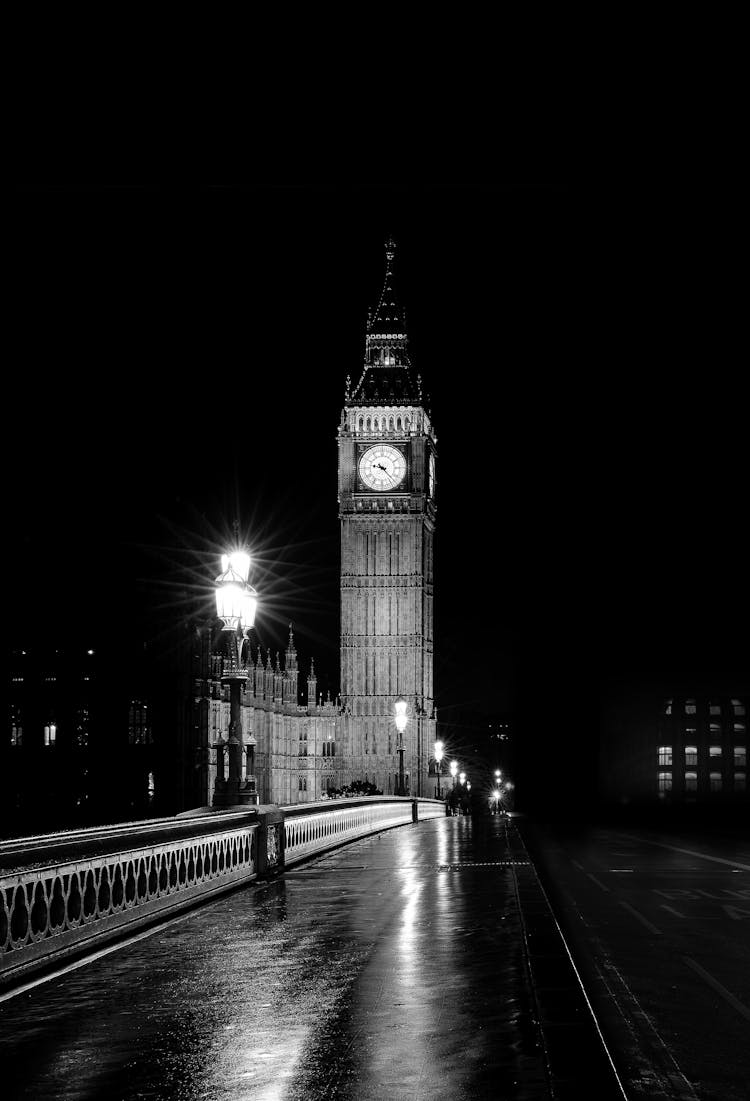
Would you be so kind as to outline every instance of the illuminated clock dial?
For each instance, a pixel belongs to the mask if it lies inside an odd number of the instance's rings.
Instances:
[[[404,479],[406,472],[406,466],[404,454],[396,447],[386,444],[379,444],[367,449],[362,456],[359,463],[360,476],[364,484],[371,489],[377,491],[385,491],[394,490]]]

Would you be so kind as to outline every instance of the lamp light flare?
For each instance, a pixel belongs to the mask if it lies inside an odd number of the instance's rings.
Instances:
[[[407,717],[406,713],[407,709],[407,704],[405,700],[400,699],[395,702],[395,723],[397,728],[400,733],[403,733],[407,724]]]

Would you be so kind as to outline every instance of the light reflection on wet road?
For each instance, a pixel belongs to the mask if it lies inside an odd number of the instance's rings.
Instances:
[[[548,1091],[524,960],[512,867],[496,863],[508,855],[500,819],[447,818],[395,829],[357,842],[290,872],[272,883],[239,891],[184,917],[144,939],[4,1003],[0,1025],[0,1048],[6,1068],[4,1096],[41,1099],[143,1098],[216,1099],[419,1098],[548,1097]]]

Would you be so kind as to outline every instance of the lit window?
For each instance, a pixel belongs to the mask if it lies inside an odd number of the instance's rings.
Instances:
[[[697,773],[695,772],[689,771],[685,773],[685,788],[686,792],[697,792]]]
[[[697,765],[697,746],[693,745],[689,745],[685,747],[685,765]]]
[[[689,699],[685,701],[685,714],[692,715],[696,714],[696,701],[693,699]]]
[[[147,789],[147,793],[149,801],[153,801],[155,794],[155,779],[153,771],[148,773]]]
[[[658,764],[661,766],[672,765],[673,762],[672,757],[672,746],[660,746],[658,749]]]
[[[715,792],[720,791],[722,787],[722,776],[720,772],[710,772],[709,776],[710,786],[710,791]]]
[[[690,739],[697,735],[697,727],[690,726],[685,728],[685,736]]]
[[[57,728],[56,723],[50,722],[44,726],[44,746],[50,746],[55,745]]]
[[[710,734],[717,737],[721,735],[721,725],[718,723],[710,723],[709,726]]]
[[[745,715],[746,711],[744,703],[738,699],[732,699],[731,701],[735,715]]]
[[[670,699],[665,702],[665,715],[672,715],[672,705],[673,701]]]
[[[735,767],[746,767],[747,759],[747,752],[745,746],[734,746],[734,763]]]
[[[742,722],[735,722],[733,725],[733,730],[735,735],[746,735],[746,724]]]
[[[709,748],[709,757],[713,759],[720,758],[722,754],[722,747],[717,745],[711,745]]]
[[[148,720],[148,705],[140,700],[131,700],[129,705],[128,724],[128,738],[129,744],[152,744],[152,735]]]
[[[672,790],[672,773],[667,771],[660,771],[658,774],[658,790],[661,792]]]
[[[709,709],[710,715],[721,715],[721,705],[718,703],[709,703]]]
[[[734,779],[734,786],[736,791],[746,791],[746,772],[736,772]]]

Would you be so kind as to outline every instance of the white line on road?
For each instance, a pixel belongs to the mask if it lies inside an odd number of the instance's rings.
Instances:
[[[594,876],[590,873],[586,873],[589,878],[604,892],[609,892],[610,888],[605,885]]]
[[[710,974],[695,961],[688,957],[683,957],[684,962],[701,977],[718,993],[738,1012],[747,1020],[750,1021],[750,1010]]]
[[[581,871],[585,871],[583,867],[580,863],[576,861],[571,859],[571,863],[578,869]]]
[[[630,835],[619,835],[626,837],[630,840],[643,842],[661,847],[677,852],[708,860],[729,866],[734,870],[741,869],[746,871],[750,871],[750,865],[741,862],[713,856],[704,853],[675,846],[645,838],[637,838]]]
[[[660,908],[664,909],[671,913],[680,918],[685,918],[685,915],[681,913],[675,909],[665,904],[660,904]]]
[[[662,935],[661,931],[651,923],[647,919],[628,903],[624,901],[620,901],[620,905],[627,910],[649,930],[653,935]]]

